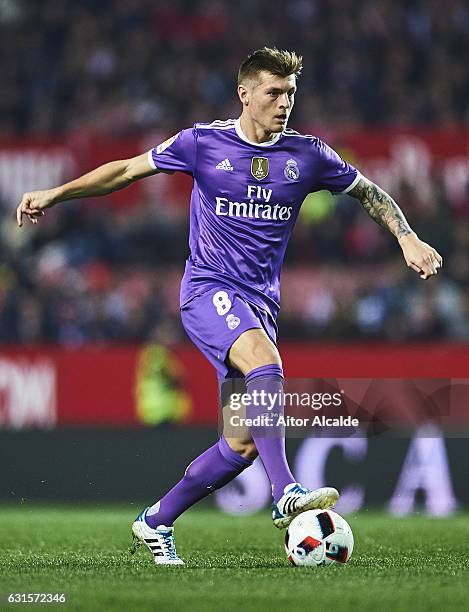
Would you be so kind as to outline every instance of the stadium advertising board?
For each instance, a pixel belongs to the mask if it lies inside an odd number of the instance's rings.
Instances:
[[[48,429],[56,427],[129,427],[152,426],[167,422],[201,426],[215,426],[218,421],[218,402],[214,373],[208,361],[191,345],[182,345],[170,348],[157,345],[115,348],[89,347],[73,350],[54,347],[3,347],[0,356],[0,429]],[[287,344],[281,347],[286,365],[286,376],[294,387],[301,383],[301,391],[314,393],[344,389],[355,407],[367,396],[366,408],[372,410],[372,419],[364,416],[364,424],[380,421],[392,428],[396,425],[416,426],[430,418],[445,426],[469,422],[466,407],[469,346],[436,344],[396,346],[382,345],[350,345],[346,346]],[[409,405],[414,393],[419,393],[419,402]],[[311,410],[311,415],[322,416],[321,411]],[[383,396],[388,398],[387,405],[383,405]]]

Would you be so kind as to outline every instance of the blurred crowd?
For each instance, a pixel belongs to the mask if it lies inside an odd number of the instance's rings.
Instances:
[[[0,99],[0,129],[4,136],[54,136],[85,130],[120,136],[162,129],[169,133],[198,121],[238,116],[238,104],[234,95],[236,69],[247,53],[266,43],[296,50],[304,55],[305,66],[292,126],[333,125],[338,128],[383,125],[460,125],[469,124],[469,80],[466,66],[469,55],[469,2],[465,0],[288,0],[240,0],[230,3],[219,0],[83,0],[73,3],[69,0],[1,0],[0,5],[0,60],[4,85]],[[76,202],[64,204],[49,212],[37,227],[16,231],[7,222],[0,225],[0,343],[29,343],[52,342],[74,346],[89,342],[179,341],[185,338],[179,319],[178,290],[187,250],[188,212],[168,215],[166,204],[155,196],[130,209]],[[320,192],[305,202],[287,254],[283,276],[279,339],[376,340],[469,340],[469,185],[458,203],[451,201],[437,172],[423,194],[418,185],[401,182],[393,192],[417,233],[444,255],[444,274],[424,282],[405,266],[398,244],[369,218],[355,199]],[[0,200],[2,218],[11,214],[11,206]]]
[[[226,0],[55,0],[1,0],[0,5],[0,58],[4,85],[0,102],[0,131],[5,134],[54,134],[86,128],[115,133],[163,127],[169,132],[197,121],[233,116],[237,106],[233,96],[237,68],[248,53],[266,43],[303,53],[305,66],[295,116],[296,125],[309,125],[313,122],[346,125],[397,123],[469,123],[467,60],[469,56],[469,2],[465,0],[240,0],[231,3]]]

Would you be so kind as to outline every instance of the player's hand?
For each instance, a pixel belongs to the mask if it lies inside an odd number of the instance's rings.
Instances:
[[[432,276],[436,275],[443,264],[443,260],[440,254],[432,247],[419,239],[415,233],[401,237],[399,240],[407,266],[411,268],[419,274],[421,278],[425,280]]]
[[[29,192],[24,194],[16,212],[18,226],[21,227],[23,220],[23,215],[27,216],[32,223],[36,224],[39,218],[44,215],[44,209],[49,208],[56,203],[53,190],[41,190],[39,191]]]

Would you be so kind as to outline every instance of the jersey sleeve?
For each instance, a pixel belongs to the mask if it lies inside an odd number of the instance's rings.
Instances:
[[[179,171],[188,173],[193,175],[195,170],[196,148],[196,133],[195,128],[190,128],[181,131],[150,150],[148,153],[148,159],[149,163],[152,168],[170,171]]]
[[[317,191],[325,189],[333,193],[346,193],[352,189],[357,183],[361,176],[357,169],[340,157],[340,155],[320,139],[316,139],[314,143],[316,160],[318,172],[315,178],[315,190]]]

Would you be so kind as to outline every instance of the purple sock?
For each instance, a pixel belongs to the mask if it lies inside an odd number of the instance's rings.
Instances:
[[[295,481],[287,462],[285,447],[285,428],[281,426],[275,428],[258,426],[249,428],[267,474],[271,483],[274,501],[277,502],[283,494],[285,486]],[[272,364],[256,368],[246,375],[245,380],[248,394],[254,399],[257,391],[258,405],[247,406],[247,416],[251,418],[262,415],[283,414],[284,409],[283,400],[283,371],[280,366]],[[260,399],[264,397],[264,402]]]
[[[232,480],[246,468],[253,463],[231,449],[223,436],[217,442],[189,464],[182,479],[167,493],[147,511],[146,522],[150,527],[155,528],[159,525],[172,526],[174,521],[186,510],[200,500]]]

